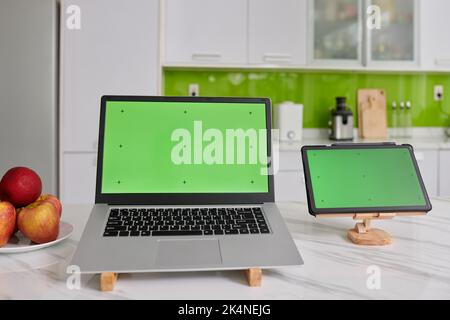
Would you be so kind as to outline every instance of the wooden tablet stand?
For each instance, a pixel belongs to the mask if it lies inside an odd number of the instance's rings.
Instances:
[[[113,291],[117,281],[118,273],[110,272],[105,272],[100,274],[100,290],[106,292]],[[260,287],[262,280],[262,268],[251,268],[245,270],[245,273],[248,284],[251,287]]]
[[[351,217],[355,220],[362,220],[362,222],[356,223],[355,227],[347,231],[347,237],[354,243],[359,245],[380,246],[392,244],[393,240],[390,234],[380,229],[370,229],[371,220],[382,220],[391,219],[397,216],[414,216],[425,215],[425,212],[402,212],[398,213],[369,213],[329,214],[320,214],[315,216],[318,218],[322,218]]]

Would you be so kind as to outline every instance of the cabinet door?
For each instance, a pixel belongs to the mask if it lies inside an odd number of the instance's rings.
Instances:
[[[347,64],[356,65],[361,65],[362,31],[361,0],[337,0],[333,1],[325,0],[309,0],[310,22],[310,28],[312,32],[309,45],[310,49],[310,60],[315,64],[338,64],[343,65]]]
[[[274,176],[275,194],[275,201],[279,202],[288,201],[295,201],[306,202],[306,192],[305,183],[304,179],[303,172],[299,171],[280,171]]]
[[[165,10],[165,63],[190,63],[196,64],[200,63],[225,64],[243,64],[247,62],[247,0],[240,0],[167,0]]]
[[[440,152],[439,167],[439,196],[449,198],[450,196],[450,150],[441,150]]]
[[[92,151],[96,149],[98,133],[100,99],[102,95],[157,95],[158,64],[159,0],[66,0],[62,3],[61,18],[61,44],[62,120],[62,150],[67,151]],[[78,11],[80,22],[79,29],[72,22]]]
[[[87,204],[94,203],[95,197],[96,173],[96,160],[97,158],[95,153],[65,153],[63,156],[63,169],[62,190],[61,194],[63,203],[68,204]]]
[[[375,7],[371,10],[368,6],[367,18],[368,50],[367,48],[369,64],[380,62],[384,64],[391,62],[398,66],[405,63],[409,65],[418,63],[418,23],[418,2],[415,0],[372,0],[367,3]],[[379,24],[375,21],[379,17]]]
[[[438,150],[415,150],[415,155],[422,177],[429,196],[432,197],[438,196]]]
[[[422,0],[420,3],[420,19],[421,57],[421,64],[422,68],[431,70],[434,69],[450,69],[450,43],[447,24],[448,26],[450,7],[450,1],[446,0]]]
[[[307,18],[307,0],[249,0],[249,62],[256,64],[281,64],[302,65],[306,64],[306,50],[307,36],[306,32]]]

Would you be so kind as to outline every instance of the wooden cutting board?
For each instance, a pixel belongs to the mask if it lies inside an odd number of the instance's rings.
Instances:
[[[387,121],[386,98],[385,90],[379,89],[359,89],[357,93],[358,113],[358,130],[360,138],[373,139],[380,139],[387,138],[388,133],[387,130]]]

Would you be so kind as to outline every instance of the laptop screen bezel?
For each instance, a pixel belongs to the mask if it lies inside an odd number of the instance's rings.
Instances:
[[[267,153],[268,159],[272,159],[271,128],[271,102],[269,98],[245,98],[211,97],[176,97],[154,96],[139,96],[106,95],[101,97],[98,149],[96,183],[96,193],[95,204],[130,205],[196,205],[219,204],[254,204],[268,202],[274,202],[274,181],[272,173],[267,175],[268,183],[268,192],[256,193],[118,193],[102,193],[103,155],[105,127],[106,103],[109,101],[134,101],[157,102],[181,102],[216,103],[246,103],[253,104],[258,103],[265,104],[267,136]]]

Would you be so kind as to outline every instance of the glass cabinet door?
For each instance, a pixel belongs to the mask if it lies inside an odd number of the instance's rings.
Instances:
[[[416,55],[416,17],[416,0],[371,0],[369,3],[378,7],[381,19],[379,29],[368,25],[369,62],[374,62],[378,61],[385,62],[391,61],[400,62],[413,62],[417,60]],[[369,16],[375,12],[366,12]]]
[[[360,5],[361,1],[357,0],[310,0],[310,6],[312,21],[312,44],[312,53],[310,53],[313,62],[328,61],[336,60],[336,62],[341,61],[359,62],[361,49],[361,22]]]

